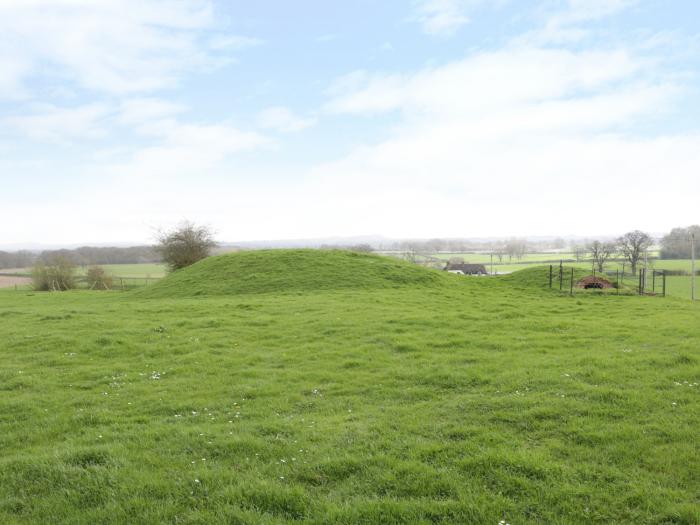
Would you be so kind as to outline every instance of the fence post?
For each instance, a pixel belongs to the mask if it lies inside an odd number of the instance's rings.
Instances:
[[[638,294],[641,295],[641,269],[639,270],[638,281]]]
[[[570,290],[570,295],[573,296],[573,291],[574,273],[574,269],[572,266],[571,271]]]
[[[656,272],[655,268],[652,272],[652,292],[655,293],[655,282]]]
[[[664,270],[662,274],[663,282],[663,296],[666,297],[666,271]]]
[[[620,288],[620,272],[618,268],[616,271],[616,283],[617,293],[619,296]]]
[[[563,262],[560,262],[559,280],[559,284],[560,292],[563,288]]]
[[[549,271],[549,286],[550,290],[552,288],[553,274],[553,265],[550,264]]]

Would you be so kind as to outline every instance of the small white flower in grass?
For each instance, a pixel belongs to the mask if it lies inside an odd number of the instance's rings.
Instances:
[[[194,482],[199,484],[200,483],[201,483],[199,479],[195,478]]]

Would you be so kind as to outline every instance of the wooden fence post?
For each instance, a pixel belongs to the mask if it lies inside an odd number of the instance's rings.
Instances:
[[[666,271],[664,270],[662,274],[663,281],[663,296],[666,297]]]
[[[550,264],[549,271],[549,286],[550,290],[552,288],[553,274],[553,265]]]
[[[570,289],[570,295],[573,296],[574,278],[574,269],[572,266],[571,270]]]
[[[559,281],[559,285],[560,291],[563,289],[563,261],[560,261]]]

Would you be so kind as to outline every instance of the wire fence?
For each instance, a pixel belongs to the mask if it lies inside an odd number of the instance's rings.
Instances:
[[[71,289],[96,290],[127,291],[144,287],[155,283],[161,279],[157,277],[142,277],[138,276],[122,277],[111,276],[111,282],[108,284],[91,284],[86,276],[75,276],[72,280],[74,285]],[[31,277],[25,274],[9,273],[0,273],[0,278],[5,277],[11,277],[16,278],[17,282],[5,287],[12,288],[17,291],[26,291],[35,289],[32,283]],[[57,285],[55,289],[61,289]]]
[[[595,269],[585,270],[578,266],[566,266],[563,261],[556,265],[549,265],[546,278],[548,287],[573,295],[578,291],[592,290],[605,291],[616,294],[635,295],[651,295],[665,297],[670,296],[693,300],[697,297],[694,289],[697,279],[700,275],[700,270],[694,273],[688,271],[675,269],[638,268],[634,273],[619,269],[600,272]]]

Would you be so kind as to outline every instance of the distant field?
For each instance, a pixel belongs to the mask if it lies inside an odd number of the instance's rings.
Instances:
[[[116,277],[125,277],[123,278],[136,277],[161,278],[165,276],[167,272],[166,266],[163,264],[115,264],[111,265],[101,265],[107,272]],[[87,271],[87,267],[81,269],[82,274]]]

